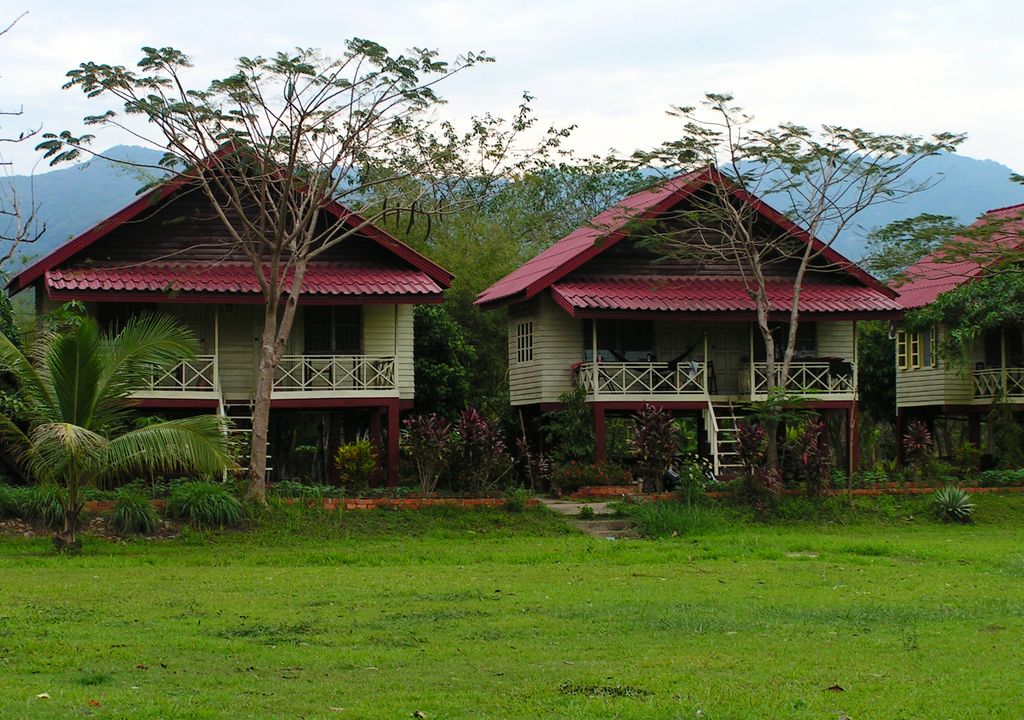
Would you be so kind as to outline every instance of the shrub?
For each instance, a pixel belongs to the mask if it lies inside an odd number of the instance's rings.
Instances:
[[[127,486],[117,491],[113,510],[111,516],[111,521],[115,529],[121,533],[129,533],[150,534],[155,531],[158,526],[158,519],[156,511],[150,499],[134,487]]]
[[[535,453],[531,450],[528,440],[524,437],[519,437],[516,442],[516,451],[518,459],[523,469],[523,473],[531,489],[544,486],[549,481],[551,473],[551,467],[550,458],[544,453],[539,451]]]
[[[952,485],[948,485],[933,493],[933,507],[941,519],[946,522],[956,522],[967,523],[972,519],[974,508],[970,495],[960,488]]]
[[[628,470],[617,464],[611,462],[588,464],[580,464],[572,462],[565,465],[556,466],[552,472],[551,481],[552,487],[564,493],[570,493],[584,486],[623,486],[632,484],[632,478]]]
[[[240,525],[243,515],[242,506],[238,499],[230,493],[226,486],[217,483],[197,481],[178,484],[172,488],[168,503],[168,511],[172,516],[187,520],[194,525],[201,528],[230,527]]]
[[[996,487],[1019,486],[1024,485],[1024,470],[1011,470],[993,469],[980,472],[976,477],[978,486],[981,487]]]
[[[935,448],[934,438],[925,423],[916,419],[909,424],[902,440],[907,459],[913,467],[918,481],[924,478],[928,464],[932,459]]]
[[[964,442],[955,448],[950,459],[953,472],[961,483],[971,482],[981,466],[983,453],[978,446],[970,442]]]
[[[283,480],[273,483],[270,487],[271,491],[279,497],[316,499],[337,494],[338,489],[331,486],[306,484],[301,482],[290,480]]]
[[[477,409],[469,408],[461,412],[456,428],[458,436],[457,450],[459,459],[458,470],[465,490],[476,493],[485,492],[501,481],[509,472],[513,465],[498,429],[497,424],[485,417]]]
[[[582,384],[577,384],[576,388],[558,397],[562,408],[545,415],[545,435],[552,459],[556,463],[567,463],[571,462],[584,463],[592,462],[595,456],[595,439],[591,409],[586,401],[586,391]]]
[[[577,517],[582,520],[587,520],[594,519],[596,516],[594,509],[588,505],[584,505],[579,509]]]
[[[677,467],[679,489],[685,496],[688,502],[692,502],[694,497],[704,492],[714,478],[713,467],[710,460],[695,453],[687,453],[680,460]]]
[[[378,464],[376,449],[368,438],[360,438],[354,442],[342,445],[338,448],[334,461],[342,484],[346,491],[353,494],[357,494],[366,490],[369,486],[369,481]]]
[[[787,428],[784,445],[784,467],[792,480],[804,486],[809,497],[819,496],[829,485],[833,469],[831,454],[827,444],[827,426],[819,419],[806,419]]]
[[[530,492],[525,488],[519,486],[514,488],[509,488],[504,494],[504,507],[508,512],[517,513],[523,512],[527,509],[530,496]]]
[[[644,402],[634,418],[635,430],[633,446],[638,462],[638,468],[644,481],[644,490],[664,491],[664,478],[675,456],[677,442],[676,429],[671,412],[659,409],[650,403]]]
[[[760,423],[739,422],[737,426],[736,441],[737,452],[743,468],[742,475],[742,493],[755,509],[762,512],[772,503],[781,490],[781,477],[777,469],[771,467],[768,458],[768,434],[764,425]]]
[[[402,449],[414,464],[421,491],[429,496],[436,490],[440,478],[447,468],[452,449],[452,425],[437,414],[417,415],[405,418],[401,441]]]
[[[48,530],[54,530],[62,527],[64,523],[67,498],[66,490],[54,484],[44,484],[27,487],[22,490],[19,505],[20,515],[28,521],[39,522]]]

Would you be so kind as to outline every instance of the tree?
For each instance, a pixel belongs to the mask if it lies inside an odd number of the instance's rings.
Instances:
[[[154,423],[138,429],[126,430],[133,402],[130,395],[159,368],[168,368],[194,354],[195,341],[189,332],[166,317],[146,316],[129,322],[115,337],[104,337],[93,319],[84,318],[76,328],[66,333],[42,333],[29,353],[25,353],[0,334],[0,369],[15,376],[28,426],[24,431],[16,418],[0,412],[0,437],[12,454],[37,481],[57,483],[66,487],[64,528],[53,540],[60,549],[78,549],[77,521],[82,508],[81,490],[100,481],[116,479],[143,473],[218,474],[232,467],[228,438],[218,417],[205,415]]]
[[[308,49],[238,60],[235,72],[199,90],[188,89],[189,57],[174,48],[145,48],[137,70],[87,61],[68,73],[67,87],[120,103],[121,115],[112,110],[85,119],[88,125],[121,128],[168,150],[162,165],[190,176],[228,233],[230,247],[246,256],[258,280],[264,300],[264,323],[260,345],[253,410],[248,497],[265,503],[264,481],[270,400],[274,371],[285,351],[309,262],[372,224],[399,218],[429,218],[458,210],[465,198],[495,190],[497,178],[527,162],[515,147],[515,138],[533,125],[527,95],[518,114],[509,124],[489,115],[472,119],[469,130],[461,133],[451,124],[433,121],[432,113],[442,101],[435,92],[436,83],[490,59],[482,53],[469,53],[450,64],[439,59],[435,50],[415,49],[407,55],[393,55],[375,42],[352,38],[339,59]],[[65,132],[45,135],[40,147],[54,163],[77,159],[93,138]],[[358,206],[362,220],[351,225],[323,221],[323,206],[335,201]],[[129,123],[140,116],[157,137],[151,140]],[[558,143],[558,133],[548,133],[539,144]]]
[[[680,137],[651,150],[634,153],[632,161],[644,166],[656,166],[669,175],[709,166],[720,178],[706,197],[698,196],[673,218],[662,218],[659,226],[650,228],[648,243],[666,256],[732,266],[755,305],[757,327],[766,348],[768,392],[786,392],[797,337],[801,290],[808,272],[840,270],[828,258],[830,248],[863,210],[878,203],[897,201],[925,188],[908,180],[909,171],[928,155],[954,151],[966,136],[942,131],[926,139],[912,135],[885,135],[837,125],[823,125],[817,130],[787,122],[762,129],[726,94],[707,94],[701,108],[675,107],[668,113],[684,122]],[[791,265],[786,275],[793,280],[792,299],[786,312],[781,360],[777,361],[768,283],[774,265]],[[793,230],[765,233],[761,214],[765,207],[761,197],[768,197],[793,224]],[[767,450],[771,467],[777,468],[776,428],[769,427]],[[684,233],[671,230],[681,222],[688,229]]]
[[[4,182],[0,187],[0,274],[3,267],[14,255],[20,245],[38,240],[45,231],[45,227],[38,226],[36,219],[36,207],[31,198],[27,202],[16,192],[12,183]],[[24,142],[36,135],[40,128],[21,129],[13,136],[0,135],[0,145]],[[0,37],[6,35],[28,13],[23,13],[0,29]],[[0,310],[5,316],[4,321],[6,326],[7,316],[12,313],[9,299],[4,295],[0,300]],[[20,108],[13,110],[0,108],[0,118],[21,116],[24,111]],[[5,161],[0,152],[0,167],[7,169],[11,163]]]
[[[474,301],[483,290],[603,210],[649,183],[646,177],[635,169],[625,169],[612,158],[576,158],[562,150],[554,157],[537,153],[530,168],[502,185],[500,191],[466,198],[459,212],[444,216],[431,223],[429,234],[425,218],[409,224],[390,219],[384,227],[427,256],[433,258],[456,276],[445,295],[443,311],[461,330],[461,334],[475,352],[476,362],[466,361],[468,391],[465,404],[486,409],[492,417],[509,413],[507,373],[508,369],[507,320],[504,313],[481,313]],[[417,404],[423,399],[419,394],[424,385],[417,380]],[[422,351],[418,344],[416,357],[418,368]],[[444,413],[449,411],[429,405],[425,407]],[[416,337],[420,343],[419,325]]]
[[[435,413],[446,418],[456,418],[460,411],[471,405],[471,391],[470,372],[477,359],[476,349],[466,338],[460,325],[455,322],[444,305],[431,306],[418,306],[415,311],[414,337],[415,341],[414,363],[417,392],[417,406],[423,413]]]
[[[862,265],[873,275],[883,280],[889,280],[899,276],[908,267],[927,255],[948,245],[952,238],[965,229],[954,217],[926,213],[913,217],[893,222],[868,234],[866,250]]]

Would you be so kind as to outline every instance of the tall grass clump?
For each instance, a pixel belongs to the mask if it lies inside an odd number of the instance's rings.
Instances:
[[[159,521],[155,508],[147,496],[134,487],[125,487],[118,490],[115,496],[115,503],[111,517],[111,521],[115,529],[121,533],[135,533],[147,535],[152,533],[157,529]]]
[[[644,503],[636,506],[631,512],[643,534],[650,537],[689,536],[708,532],[722,527],[727,521],[719,509],[707,505],[697,504],[684,504],[677,502],[668,501]]]
[[[20,514],[19,503],[19,491],[8,485],[4,484],[0,484],[0,519],[6,519],[16,517]]]
[[[186,520],[195,526],[201,528],[234,527],[241,523],[243,516],[243,509],[241,504],[225,485],[211,482],[197,481],[182,483],[172,488],[167,507],[168,513],[175,517]]]
[[[67,491],[51,482],[27,487],[20,492],[19,509],[21,515],[25,520],[41,523],[47,530],[53,530],[62,527],[65,521],[65,508],[67,500]]]

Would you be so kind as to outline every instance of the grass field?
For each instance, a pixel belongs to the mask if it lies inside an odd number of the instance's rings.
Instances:
[[[1024,705],[1024,497],[979,497],[978,522],[969,527],[899,519],[917,505],[892,511],[887,522],[750,524],[720,513],[703,518],[699,535],[635,541],[599,541],[578,535],[539,510],[518,517],[498,511],[430,511],[357,513],[310,519],[291,513],[256,531],[112,545],[87,538],[82,557],[53,557],[46,539],[0,538],[0,718],[409,718],[420,712],[431,718],[1019,718]]]

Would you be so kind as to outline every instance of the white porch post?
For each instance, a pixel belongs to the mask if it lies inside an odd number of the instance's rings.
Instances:
[[[707,329],[705,326],[703,334],[703,360],[702,364],[703,382],[703,388],[705,395],[710,396],[710,390],[708,380],[709,356],[709,349]]]
[[[859,366],[857,326],[857,321],[852,321],[853,339],[853,356],[852,360],[853,364],[853,389],[854,401],[856,402],[858,398],[859,384]]]
[[[215,391],[220,395],[219,350],[219,305],[214,304],[214,346],[213,379]]]
[[[1006,345],[1005,328],[1001,328],[1000,334],[1001,354],[1001,393],[1005,396],[1007,392],[1007,378],[1006,355]]]

